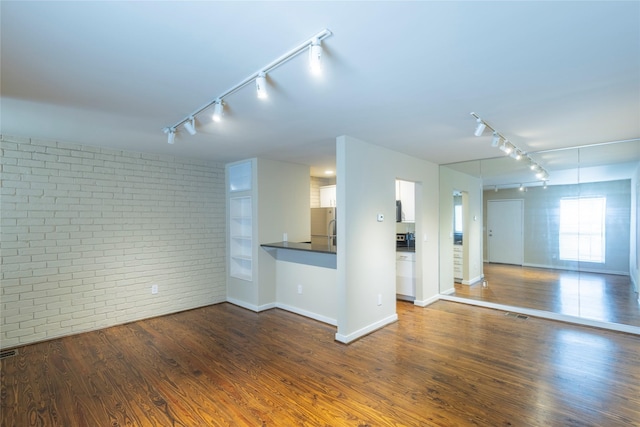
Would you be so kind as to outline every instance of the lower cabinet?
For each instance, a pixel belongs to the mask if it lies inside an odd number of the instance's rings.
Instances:
[[[396,252],[396,293],[398,299],[403,299],[412,301],[415,300],[416,292],[415,258],[415,253],[411,252]]]

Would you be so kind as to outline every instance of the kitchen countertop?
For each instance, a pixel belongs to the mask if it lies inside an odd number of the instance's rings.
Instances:
[[[399,248],[397,245],[396,250],[398,252],[415,252],[415,246],[408,247],[404,247],[400,246]]]
[[[262,244],[261,246],[267,248],[286,249],[298,251],[331,254],[336,255],[336,250],[335,246],[330,247],[325,244],[313,244],[306,242],[295,242],[281,241],[283,242],[278,242]]]

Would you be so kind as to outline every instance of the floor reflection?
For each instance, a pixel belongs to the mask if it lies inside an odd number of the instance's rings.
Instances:
[[[640,326],[640,305],[638,301],[638,295],[634,292],[629,276],[579,272],[572,271],[525,267],[488,263],[483,266],[487,287],[480,283],[470,286],[455,283],[455,296],[514,306],[541,310],[607,322],[624,324],[634,326]]]

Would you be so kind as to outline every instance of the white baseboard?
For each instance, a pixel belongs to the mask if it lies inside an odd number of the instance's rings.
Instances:
[[[414,305],[422,307],[425,307],[436,302],[440,299],[440,295],[436,295],[432,297],[424,300],[416,300],[414,301]],[[451,293],[455,292],[454,288],[450,289]]]
[[[472,285],[481,281],[484,279],[484,275],[480,275],[468,281],[463,280],[461,283],[464,285]]]
[[[345,335],[338,333],[335,334],[335,340],[343,343],[347,344],[386,326],[397,321],[399,316],[395,313],[388,317],[358,330],[350,334]]]
[[[259,312],[271,309],[276,307],[275,303],[266,304],[259,306],[245,302],[245,301],[227,297],[226,301],[230,303],[241,307],[255,312]]]
[[[460,297],[445,295],[440,295],[440,299],[446,301],[450,301],[493,309],[524,314],[530,316],[579,325],[633,334],[640,335],[640,327],[623,324],[613,323],[595,320],[574,316],[520,307],[511,306],[489,302],[478,300],[474,300]]]
[[[290,312],[322,322],[333,326],[337,326],[337,319],[333,319],[326,316],[305,310],[292,306],[280,303],[275,303],[276,308],[282,309]]]
[[[558,270],[564,270],[589,273],[608,274],[616,275],[629,276],[630,275],[628,271],[607,270],[590,268],[583,268],[575,269],[577,268],[548,265],[536,264],[526,263],[521,266],[525,267],[540,268]]]

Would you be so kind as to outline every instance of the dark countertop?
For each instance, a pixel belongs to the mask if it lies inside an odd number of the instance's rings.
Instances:
[[[313,244],[305,242],[287,242],[284,241],[280,242],[261,244],[262,247],[281,249],[286,249],[300,251],[330,254],[336,255],[336,250],[335,246],[330,247],[325,244]]]
[[[415,246],[408,247],[404,246],[397,246],[396,249],[397,252],[415,252]]]

